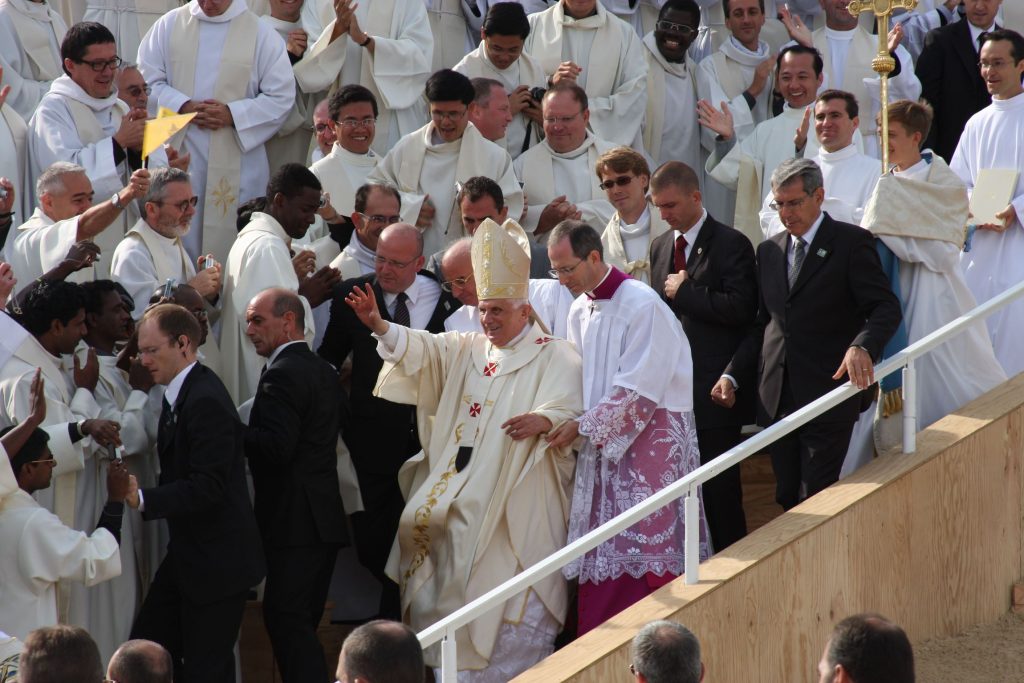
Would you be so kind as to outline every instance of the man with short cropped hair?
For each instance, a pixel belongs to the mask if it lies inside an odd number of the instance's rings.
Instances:
[[[699,641],[691,631],[679,623],[663,620],[647,623],[633,639],[631,647],[632,662],[629,668],[638,683],[699,683],[704,680],[705,668],[701,658],[701,650]]]
[[[167,650],[157,643],[147,640],[137,639],[127,641],[119,647],[109,661],[106,675],[107,679],[121,683],[173,683],[173,665],[171,657]]]
[[[899,626],[878,614],[858,614],[846,618],[836,624],[819,662],[820,683],[914,683],[915,678],[913,650],[907,635]]]
[[[391,185],[380,183],[368,183],[361,186],[355,194],[355,203],[350,217],[355,229],[348,244],[330,265],[339,270],[343,279],[349,279],[363,276],[374,272],[377,245],[381,232],[390,225],[400,222],[401,197],[398,191]]]
[[[344,640],[338,661],[336,676],[340,683],[422,683],[424,675],[423,652],[415,633],[411,628],[397,621],[375,620],[357,627]]]
[[[469,105],[468,116],[470,121],[481,133],[485,138],[507,150],[506,131],[512,119],[509,102],[509,97],[501,83],[493,79],[481,77],[471,79],[475,93],[474,101]]]
[[[372,150],[377,130],[378,103],[372,92],[363,86],[351,84],[343,87],[331,96],[326,107],[326,125],[333,131],[334,141],[321,159],[312,164],[310,169],[317,177],[331,198],[331,204],[343,219],[352,215],[354,196],[382,157]]]
[[[33,631],[25,640],[25,645],[19,661],[18,680],[24,683],[65,683],[72,681],[83,683],[102,683],[103,671],[99,653],[95,643],[85,629],[72,626],[56,625]]]

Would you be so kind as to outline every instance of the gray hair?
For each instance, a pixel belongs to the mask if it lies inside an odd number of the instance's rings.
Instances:
[[[647,623],[637,634],[632,641],[632,653],[633,665],[637,674],[642,674],[649,683],[697,683],[701,680],[702,668],[700,646],[698,639],[690,630],[678,623],[662,620]]]
[[[190,176],[186,171],[172,167],[160,167],[151,171],[149,188],[144,196],[137,201],[141,214],[145,217],[145,203],[150,202],[158,202],[163,200],[166,194],[167,186],[172,183],[181,182],[190,183]]]
[[[57,161],[50,165],[39,177],[36,182],[36,196],[41,197],[46,194],[66,192],[66,188],[63,181],[63,176],[72,173],[86,173],[86,169],[79,165],[70,162],[62,161]]]
[[[776,190],[798,179],[802,180],[804,192],[811,194],[816,190],[823,187],[823,176],[819,166],[814,161],[804,158],[791,158],[781,162],[771,175],[771,188]]]
[[[133,62],[128,61],[124,61],[118,69],[118,73],[122,73],[128,70],[132,69],[139,70],[138,64]]]

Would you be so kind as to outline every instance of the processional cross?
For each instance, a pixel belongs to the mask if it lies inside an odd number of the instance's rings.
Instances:
[[[872,60],[872,69],[880,75],[881,115],[881,136],[880,143],[883,175],[889,171],[888,148],[888,75],[895,69],[896,63],[894,58],[889,54],[887,41],[889,22],[889,18],[895,9],[914,10],[919,0],[851,0],[846,8],[851,15],[857,16],[864,12],[870,11],[876,18],[879,47],[879,52]]]

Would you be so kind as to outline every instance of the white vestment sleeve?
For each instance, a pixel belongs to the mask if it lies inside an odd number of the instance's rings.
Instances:
[[[57,161],[71,162],[84,167],[93,185],[116,186],[120,187],[121,183],[115,161],[112,136],[106,136],[91,144],[83,143],[71,114],[63,100],[57,101],[49,97],[44,104],[37,109],[30,122],[29,143],[29,156],[35,169],[41,172]],[[110,197],[96,198],[98,203]]]
[[[53,514],[40,507],[25,526],[17,547],[19,567],[23,576],[34,583],[41,593],[54,583],[61,580],[73,580],[92,586],[121,574],[120,552],[116,541],[107,529],[98,529],[90,536],[67,527]]]
[[[7,22],[0,22],[0,66],[3,70],[3,85],[12,87],[5,103],[12,107],[27,121],[32,115],[42,98],[49,90],[51,81],[38,81],[22,77],[20,73],[22,65],[22,56],[17,48],[18,42],[12,32],[15,28]]]
[[[139,69],[152,89],[150,103],[152,108],[154,100],[157,105],[178,113],[190,97],[170,86],[168,80],[170,75],[164,68],[172,63],[167,51],[170,43],[169,35],[173,29],[174,23],[164,18],[157,21],[141,42],[138,54]]]
[[[665,368],[675,368],[684,360],[681,350],[675,342],[680,335],[676,329],[678,322],[667,309],[663,312],[652,310],[653,306],[647,306],[645,310],[632,317],[628,331],[625,335],[617,369],[608,385],[633,390],[662,407],[670,384],[675,377],[675,372],[667,372]],[[692,379],[692,364],[689,371]]]
[[[132,313],[134,319],[139,320],[148,306],[149,299],[160,285],[154,263],[141,240],[127,238],[118,245],[111,263],[111,277],[122,285],[133,298],[136,307]]]
[[[731,99],[726,96],[720,84],[716,73],[714,61],[710,56],[700,62],[696,71],[697,93],[699,99],[708,101],[716,108],[721,109],[721,102],[726,101],[733,118],[734,134],[738,140],[745,139],[753,129],[756,124],[743,92]],[[710,152],[714,152],[716,134],[709,128],[701,126],[701,142],[703,147]],[[769,83],[764,87],[770,87]]]

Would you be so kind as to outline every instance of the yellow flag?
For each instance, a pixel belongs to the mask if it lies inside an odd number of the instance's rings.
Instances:
[[[161,108],[158,118],[145,121],[144,136],[142,150],[142,157],[145,158],[187,125],[196,114],[176,114],[167,109]],[[170,112],[169,116],[163,112]]]
[[[158,119],[176,116],[180,115],[178,113],[165,107],[159,106],[156,118]]]

